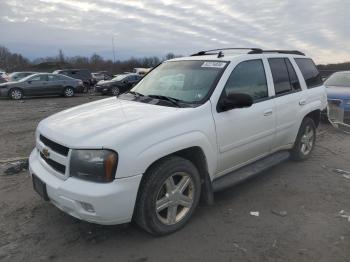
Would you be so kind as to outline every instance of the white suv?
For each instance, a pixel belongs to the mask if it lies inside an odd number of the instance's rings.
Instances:
[[[133,220],[140,226],[154,235],[162,235],[176,231],[188,222],[201,198],[208,203],[213,203],[213,192],[229,187],[290,157],[296,160],[303,160],[309,157],[315,145],[316,129],[320,119],[320,113],[326,106],[326,92],[314,63],[301,52],[295,51],[248,49],[248,53],[233,48],[199,52],[189,57],[175,59],[164,62],[150,72],[129,92],[118,97],[114,97],[82,105],[56,114],[40,122],[36,132],[36,147],[31,153],[29,162],[34,188],[43,198],[74,217],[90,222],[109,225],[129,222]]]

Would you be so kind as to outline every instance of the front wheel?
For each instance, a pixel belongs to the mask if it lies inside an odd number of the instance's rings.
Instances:
[[[19,100],[23,98],[23,91],[21,89],[15,88],[13,89],[11,89],[9,93],[10,98],[14,100]]]
[[[74,95],[74,89],[71,87],[66,87],[64,91],[64,96],[67,97],[73,97]]]
[[[291,151],[291,158],[296,161],[302,161],[307,159],[310,157],[315,145],[316,137],[316,127],[314,122],[311,118],[307,117],[302,121],[293,149]]]
[[[120,94],[120,91],[118,87],[114,87],[111,89],[112,95],[117,96]]]
[[[140,186],[139,192],[135,209],[134,219],[138,225],[153,235],[163,235],[172,233],[183,227],[188,221],[192,215],[199,201],[201,190],[200,176],[195,166],[189,161],[181,157],[173,156],[162,159],[151,167],[146,173]]]

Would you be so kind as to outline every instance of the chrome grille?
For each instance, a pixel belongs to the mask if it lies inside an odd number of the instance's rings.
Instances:
[[[68,176],[67,168],[69,164],[69,155],[70,149],[60,144],[55,142],[48,138],[40,134],[37,139],[36,146],[40,154],[41,163],[49,169],[53,173],[57,176],[64,179],[69,177]]]

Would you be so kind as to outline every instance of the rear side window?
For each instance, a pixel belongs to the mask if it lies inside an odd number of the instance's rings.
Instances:
[[[319,72],[314,63],[311,59],[305,58],[295,58],[295,60],[298,66],[301,71],[306,83],[307,87],[311,88],[322,85],[322,80]]]
[[[259,60],[250,60],[242,62],[235,67],[225,85],[224,92],[228,95],[232,93],[242,93],[250,95],[254,101],[268,97],[268,90],[265,72],[262,60],[258,59]]]
[[[288,93],[300,89],[300,84],[296,74],[293,67],[288,58],[270,58],[268,59],[273,78],[275,93],[277,95]]]

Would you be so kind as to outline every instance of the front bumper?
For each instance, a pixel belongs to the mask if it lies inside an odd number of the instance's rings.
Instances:
[[[0,97],[8,97],[8,92],[9,92],[8,88],[0,88]]]
[[[108,86],[97,86],[99,85],[95,86],[95,92],[100,93],[109,93],[111,90],[112,89]]]
[[[130,222],[132,217],[137,194],[142,175],[139,175],[126,178],[118,179],[110,183],[100,183],[90,182],[71,177],[65,180],[54,175],[51,169],[41,158],[36,147],[32,152],[29,159],[29,170],[31,177],[33,174],[46,184],[46,190],[50,202],[63,211],[68,214],[79,219],[98,224],[109,225],[125,223]],[[93,211],[84,208],[86,203],[93,207]]]

